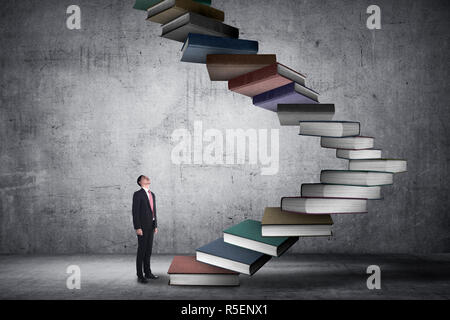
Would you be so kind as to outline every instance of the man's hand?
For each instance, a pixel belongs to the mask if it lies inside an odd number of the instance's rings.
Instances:
[[[138,229],[137,228],[136,233],[138,236],[143,236],[143,232],[142,229]]]
[[[155,228],[154,231],[155,234],[159,233],[158,232],[158,228]]]

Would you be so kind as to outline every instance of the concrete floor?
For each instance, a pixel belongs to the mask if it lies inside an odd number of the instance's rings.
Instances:
[[[280,258],[274,258],[252,277],[240,275],[241,285],[238,287],[225,288],[211,287],[180,287],[168,286],[168,278],[167,271],[173,256],[161,255],[152,257],[152,271],[161,278],[146,285],[137,284],[135,276],[134,255],[85,255],[51,256],[28,256],[4,255],[0,256],[0,299],[188,299],[450,299],[450,254],[420,256],[413,255],[287,255]],[[67,290],[66,285],[66,267],[73,264],[81,267],[81,290]],[[366,286],[366,267],[373,264],[381,267],[381,290],[368,290]]]

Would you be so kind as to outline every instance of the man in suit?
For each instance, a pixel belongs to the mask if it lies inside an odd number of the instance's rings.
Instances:
[[[150,259],[152,251],[152,246],[154,234],[158,233],[157,224],[156,207],[155,194],[149,190],[150,184],[150,179],[146,176],[142,175],[137,178],[137,183],[141,188],[140,190],[135,192],[133,196],[132,210],[133,224],[138,240],[138,246],[136,262],[137,275],[139,283],[148,283],[148,279],[156,279],[159,277],[152,274],[150,264]]]

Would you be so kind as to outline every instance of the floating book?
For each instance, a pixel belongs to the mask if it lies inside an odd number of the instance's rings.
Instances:
[[[197,261],[194,256],[175,256],[173,259],[168,272],[170,280],[168,285],[216,286],[235,286],[239,285],[239,273],[214,266]]]
[[[258,252],[226,243],[223,238],[220,238],[196,250],[196,259],[202,262],[248,275],[252,275],[263,266],[266,262],[270,260],[271,256]]]
[[[197,14],[195,13],[189,12],[173,20],[162,26],[162,37],[181,42],[185,42],[189,33],[203,34],[222,37],[239,38],[239,29],[232,26],[227,25],[220,21]]]
[[[262,221],[262,236],[267,237],[290,236],[298,236],[302,237],[317,236],[331,236],[332,232],[331,230],[333,223],[332,219],[330,215],[308,215],[282,211],[280,207],[269,207],[265,209]]]
[[[349,170],[377,171],[395,173],[401,173],[407,171],[407,160],[387,159],[374,159],[372,160],[349,160]]]
[[[201,63],[205,64],[207,55],[212,54],[256,54],[258,51],[258,42],[256,41],[219,37],[207,35],[190,33],[187,38],[182,48],[182,55],[181,62]]]
[[[224,241],[234,245],[270,255],[279,257],[286,251],[296,242],[298,241],[298,237],[262,237],[262,227],[261,222],[253,220],[246,220],[224,231]]]
[[[358,150],[365,149],[369,149],[373,148],[374,144],[374,138],[370,137],[365,137],[360,136],[356,137],[335,138],[331,137],[321,137],[321,146],[325,148],[342,149]]]
[[[133,8],[138,10],[142,10],[145,11],[152,6],[162,1],[163,0],[136,0],[134,5]]]
[[[151,7],[156,4],[161,2],[164,0],[136,0],[136,1],[133,7],[134,9],[146,11]],[[207,5],[211,5],[211,0],[194,0],[192,1]]]
[[[295,82],[305,87],[305,76],[284,65],[279,63],[274,64],[235,78],[230,80],[228,84],[229,90],[251,97],[258,95],[263,93],[286,85],[290,83]]]
[[[343,198],[316,198],[294,197],[283,197],[281,200],[281,209],[284,211],[306,214],[339,214],[362,213],[367,213],[367,199]]]
[[[362,150],[339,149],[338,149],[336,151],[336,157],[338,158],[351,160],[349,159],[380,159],[382,155],[382,154],[381,150],[370,149]]]
[[[364,199],[377,200],[381,199],[381,187],[377,186],[373,187],[358,186],[342,185],[313,184],[312,184],[302,184],[301,189],[301,197],[320,197],[343,198],[359,198]]]
[[[295,82],[291,82],[291,83],[263,93],[253,97],[253,104],[259,107],[276,112],[278,104],[318,104],[318,93]]]
[[[188,12],[192,12],[197,13],[204,16],[215,19],[224,22],[224,12],[209,6],[196,2],[189,0],[164,0],[147,9],[148,13],[147,20],[161,24],[165,24],[175,19]]]
[[[298,126],[300,121],[331,121],[335,113],[335,108],[334,104],[279,104],[277,107],[277,113],[281,126]]]
[[[334,121],[309,121],[303,122],[303,120],[300,124],[300,135],[312,136],[333,137],[341,137],[358,136],[360,133],[360,122]]]
[[[389,185],[393,184],[393,174],[384,172],[357,171],[341,170],[324,170],[321,172],[320,181],[321,183],[330,184],[346,185],[363,186],[378,186]]]
[[[238,76],[260,69],[276,62],[276,55],[272,54],[263,54],[259,55],[255,54],[214,54],[207,56],[207,67],[211,82],[212,81],[227,81]]]

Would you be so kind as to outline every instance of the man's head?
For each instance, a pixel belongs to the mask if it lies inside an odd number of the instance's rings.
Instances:
[[[148,188],[150,184],[150,180],[147,176],[143,175],[142,175],[140,176],[139,176],[137,180],[137,184],[141,187],[145,187]]]

